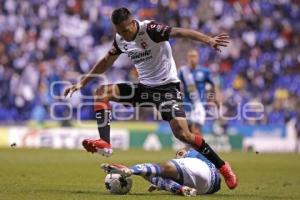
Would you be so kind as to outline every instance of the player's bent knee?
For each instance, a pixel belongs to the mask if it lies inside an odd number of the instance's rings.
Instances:
[[[94,96],[97,101],[108,101],[112,98],[113,94],[113,86],[111,85],[103,85],[99,86],[96,90],[95,89]]]
[[[168,178],[170,178],[174,180],[178,180],[179,178],[178,172],[176,167],[172,162],[168,161],[166,162],[165,162],[161,164],[160,163],[161,173],[161,177]]]
[[[173,166],[171,166],[170,162],[165,162],[161,164],[160,163],[161,173],[165,173],[170,171],[170,169],[171,171]]]
[[[99,86],[94,92],[94,97],[98,99],[105,97],[104,96],[104,94],[105,86]]]
[[[177,170],[176,172],[176,167],[171,162],[167,161],[168,162],[165,162],[161,164],[160,165],[161,171],[161,175],[164,177],[169,177],[173,174],[176,174]]]

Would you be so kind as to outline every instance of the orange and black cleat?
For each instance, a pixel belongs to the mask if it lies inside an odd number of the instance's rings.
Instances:
[[[90,139],[84,139],[82,143],[83,147],[85,148],[87,152],[95,153],[96,152],[102,154],[104,156],[109,157],[112,153],[113,152],[111,144],[110,144],[105,141],[101,139],[94,140]]]
[[[228,162],[224,162],[226,163],[219,169],[220,172],[223,176],[225,180],[225,182],[229,189],[233,189],[237,187],[238,183],[238,181],[237,177],[231,168],[230,164]]]

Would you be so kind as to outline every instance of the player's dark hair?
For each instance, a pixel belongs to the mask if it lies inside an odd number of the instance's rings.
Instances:
[[[121,7],[121,8],[116,9],[112,12],[111,19],[113,23],[113,24],[118,25],[122,22],[128,19],[131,15],[130,11],[126,8],[125,7]]]

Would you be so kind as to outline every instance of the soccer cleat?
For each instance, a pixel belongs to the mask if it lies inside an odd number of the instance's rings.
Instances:
[[[118,164],[114,164],[105,163],[101,164],[101,168],[107,173],[116,173],[122,175],[120,176],[128,177],[132,175],[132,173],[131,169],[123,165]]]
[[[228,162],[224,162],[226,163],[219,169],[220,172],[223,176],[225,180],[225,182],[229,189],[235,189],[233,188],[237,187],[238,183],[237,176],[236,176],[231,168],[230,164]]]
[[[82,143],[83,147],[85,148],[87,152],[95,153],[96,152],[103,155],[104,156],[109,157],[112,153],[113,151],[111,145],[105,141],[101,139],[96,140],[88,139],[84,139]]]
[[[187,186],[183,186],[180,191],[183,196],[192,197],[197,196],[197,190],[193,188],[191,188]]]
[[[112,148],[104,148],[102,149],[97,149],[97,153],[101,154],[102,156],[109,157],[111,156],[113,152]]]
[[[84,148],[85,148],[87,152],[95,153],[97,150],[93,143],[93,140],[89,139],[86,139],[82,141],[82,144]]]

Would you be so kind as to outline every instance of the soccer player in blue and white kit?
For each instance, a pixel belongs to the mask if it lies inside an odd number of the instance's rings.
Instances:
[[[161,190],[165,190],[175,194],[187,196],[195,196],[199,194],[212,194],[220,190],[221,184],[221,180],[220,175],[216,167],[211,162],[198,152],[191,148],[185,148],[178,151],[175,158],[159,164],[153,163],[147,163],[139,164],[129,167],[118,164],[111,164],[105,163],[100,166],[106,173],[118,173],[125,177],[128,177],[132,175],[136,175],[141,176],[151,183],[148,191]]]
[[[187,57],[187,65],[181,66],[178,72],[178,76],[181,81],[182,85],[182,89],[184,94],[184,98],[183,99],[185,111],[187,115],[188,124],[190,129],[192,133],[199,134],[201,133],[201,128],[204,124],[206,116],[205,108],[203,104],[209,99],[210,101],[212,96],[215,102],[214,88],[214,84],[211,77],[211,74],[208,68],[199,65],[199,55],[196,49],[188,50]],[[208,92],[212,93],[212,95],[209,95]]]

